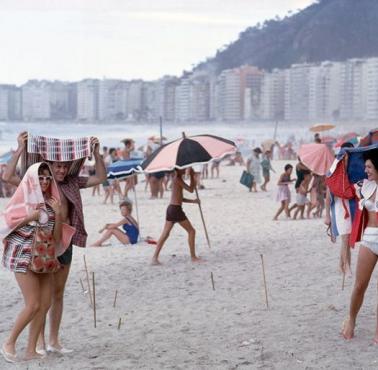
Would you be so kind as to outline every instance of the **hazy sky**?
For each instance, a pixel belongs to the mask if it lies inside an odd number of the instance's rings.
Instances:
[[[31,78],[44,79],[56,79],[74,81],[89,77],[98,78],[106,77],[127,79],[138,78],[149,80],[158,78],[166,74],[179,75],[185,69],[190,70],[191,66],[215,54],[216,50],[226,44],[237,39],[239,33],[248,27],[277,15],[284,16],[290,11],[296,11],[312,4],[312,0],[132,0],[0,0],[0,83],[13,83],[20,84]]]

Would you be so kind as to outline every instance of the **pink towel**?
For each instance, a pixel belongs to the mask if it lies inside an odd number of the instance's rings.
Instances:
[[[41,208],[46,210],[46,206],[38,178],[38,170],[41,163],[36,163],[29,167],[16,190],[6,206],[1,218],[0,238],[3,239],[8,235],[29,215],[31,211],[36,209],[42,204]],[[62,238],[61,243],[57,246],[56,255],[58,256],[64,253],[70,244],[72,236],[75,232],[75,228],[64,223],[62,225]],[[60,200],[60,194],[54,179],[51,184],[51,195]]]

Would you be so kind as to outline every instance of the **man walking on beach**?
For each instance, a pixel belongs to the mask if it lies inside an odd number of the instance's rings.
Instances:
[[[187,232],[191,258],[194,263],[201,260],[195,255],[195,230],[183,211],[182,206],[182,202],[191,203],[199,203],[199,199],[187,199],[183,197],[183,191],[184,189],[192,193],[195,186],[194,171],[191,167],[189,174],[190,178],[190,184],[188,185],[183,181],[182,177],[185,171],[180,169],[175,169],[172,181],[172,187],[171,200],[166,212],[166,222],[162,233],[158,241],[152,261],[152,265],[160,265],[158,258],[159,254],[171,231],[175,223],[178,222]]]
[[[58,258],[62,266],[60,270],[53,275],[53,288],[52,305],[50,309],[50,328],[49,345],[45,348],[44,337],[39,345],[40,350],[46,350],[62,354],[73,352],[62,346],[59,340],[59,331],[63,310],[63,303],[64,291],[69,272],[72,259],[72,245],[76,245],[80,247],[85,247],[87,236],[84,225],[84,220],[80,190],[82,188],[92,187],[102,183],[106,178],[106,171],[104,163],[99,151],[99,142],[97,138],[91,137],[90,142],[93,149],[93,155],[95,159],[95,175],[88,177],[75,176],[67,175],[72,162],[50,162],[51,170],[59,188],[62,206],[62,221],[74,227],[76,230],[72,238],[70,247]],[[26,150],[27,132],[21,132],[17,138],[18,146],[11,159],[6,170],[3,174],[3,180],[14,185],[18,186],[21,180],[16,174],[16,167],[20,157],[24,150]]]

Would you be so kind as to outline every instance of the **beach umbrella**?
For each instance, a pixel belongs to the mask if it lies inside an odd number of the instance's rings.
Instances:
[[[335,145],[335,147],[341,147],[342,144],[348,142],[349,142],[355,145],[358,144],[359,140],[359,136],[358,134],[354,132],[350,132],[339,137],[337,142]]]
[[[187,136],[183,133],[182,138],[176,140],[162,146],[153,153],[142,163],[141,168],[148,173],[152,173],[162,171],[170,171],[176,169],[183,169],[198,164],[204,164],[214,160],[223,158],[223,157],[236,151],[236,146],[234,142],[214,135],[203,135]],[[210,248],[210,242],[202,210],[201,203],[198,203],[208,245]],[[195,187],[196,198],[199,199],[197,187]]]
[[[330,130],[336,127],[336,126],[332,124],[323,123],[321,124],[316,124],[310,127],[309,130],[313,132],[321,132]]]
[[[298,152],[301,162],[313,172],[318,175],[322,176],[327,174],[334,160],[334,156],[329,149],[326,144],[312,143],[310,144],[305,144],[301,146]]]
[[[151,173],[163,171],[170,171],[176,169],[183,169],[196,164],[204,164],[216,159],[222,159],[225,155],[234,153],[236,150],[236,146],[234,142],[223,138],[212,135],[200,135],[190,136],[186,137],[183,133],[183,137],[162,146],[144,160],[140,167],[147,173]]]
[[[143,158],[132,158],[127,160],[120,160],[113,163],[107,168],[107,178],[111,180],[112,179],[116,179],[121,180],[132,176],[136,176],[139,171],[139,167],[143,161]],[[138,223],[140,228],[139,212],[138,209],[138,205],[136,193],[135,186],[133,187],[135,206],[136,214]]]
[[[108,166],[107,171],[107,175],[108,179],[120,179],[118,180],[124,179],[139,172],[139,167],[142,163],[143,162],[143,158],[132,158],[130,159],[117,161]]]

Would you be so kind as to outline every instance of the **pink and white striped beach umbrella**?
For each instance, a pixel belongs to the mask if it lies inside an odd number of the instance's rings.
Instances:
[[[196,164],[202,164],[207,163],[213,160],[220,159],[228,154],[234,153],[236,150],[236,146],[234,142],[223,138],[211,135],[199,135],[187,137],[183,134],[183,137],[164,145],[158,149],[141,164],[141,168],[147,173],[151,173],[163,171],[169,171],[176,168],[183,169]]]

